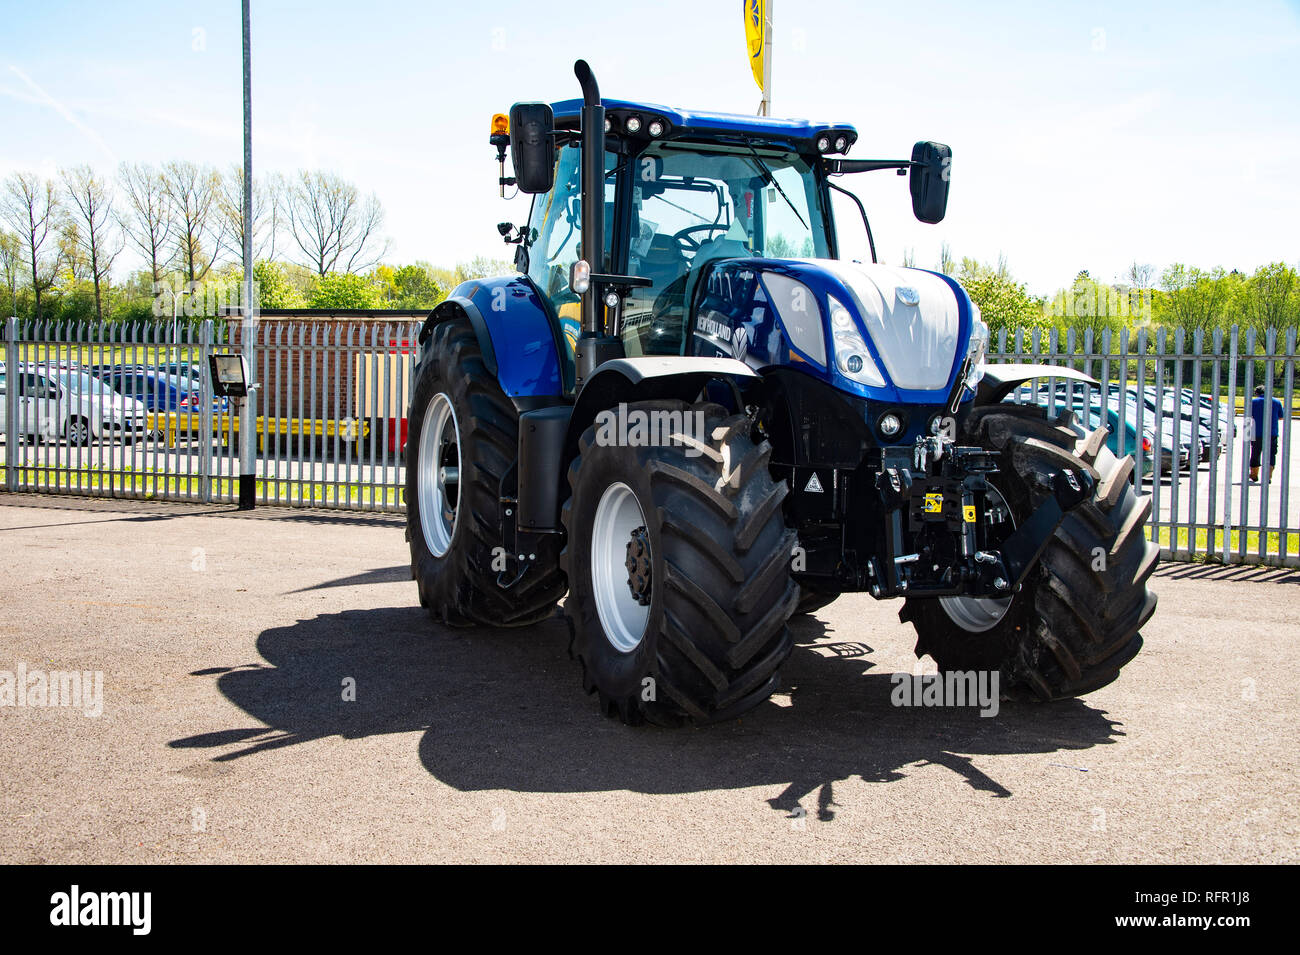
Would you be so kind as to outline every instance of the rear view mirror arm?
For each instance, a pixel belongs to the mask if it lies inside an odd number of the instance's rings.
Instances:
[[[849,160],[845,159],[833,160],[824,160],[827,173],[831,175],[837,175],[893,169],[901,175],[911,168],[922,166],[923,164],[908,160]]]

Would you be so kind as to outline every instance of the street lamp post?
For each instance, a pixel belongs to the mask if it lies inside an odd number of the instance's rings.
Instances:
[[[255,345],[257,326],[253,296],[252,221],[251,64],[250,20],[250,0],[242,0],[243,108],[243,261],[244,277],[242,321],[240,344],[250,382],[248,393],[243,399],[240,411],[240,458],[239,509],[254,509],[256,501],[256,450]]]

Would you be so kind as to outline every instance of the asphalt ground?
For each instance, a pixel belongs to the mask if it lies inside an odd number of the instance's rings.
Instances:
[[[418,607],[401,522],[390,517],[269,509],[244,514],[225,508],[4,495],[0,497],[0,670],[101,671],[102,713],[68,707],[0,706],[0,862],[381,862],[385,861],[1018,862],[1296,862],[1300,829],[1300,783],[1296,774],[1300,572],[1166,563],[1153,580],[1161,600],[1142,651],[1115,683],[1081,699],[1043,707],[1003,703],[997,716],[983,719],[974,710],[894,707],[890,674],[917,672],[911,627],[897,622],[898,605],[852,594],[794,625],[798,645],[784,671],[784,690],[741,720],[699,730],[631,729],[602,717],[581,690],[560,617],[525,631],[446,630]]]

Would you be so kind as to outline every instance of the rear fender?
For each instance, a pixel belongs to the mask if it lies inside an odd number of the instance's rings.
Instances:
[[[561,400],[566,392],[566,380],[572,381],[571,360],[563,346],[557,323],[533,284],[523,275],[470,280],[462,284],[427,317],[420,334],[421,362],[425,360],[431,344],[433,328],[442,321],[465,316],[475,331],[486,368],[498,381],[506,395],[522,408],[536,406],[540,399]]]

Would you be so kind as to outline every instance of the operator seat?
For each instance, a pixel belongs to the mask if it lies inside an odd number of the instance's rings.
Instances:
[[[640,276],[650,279],[655,289],[662,289],[687,271],[688,263],[681,251],[678,243],[672,235],[656,233],[651,240],[649,248],[644,256],[640,258],[637,271]]]
[[[698,280],[705,264],[713,260],[750,257],[755,254],[740,241],[723,237],[709,240],[701,244],[687,272],[684,290],[684,303],[688,306],[692,302]]]

